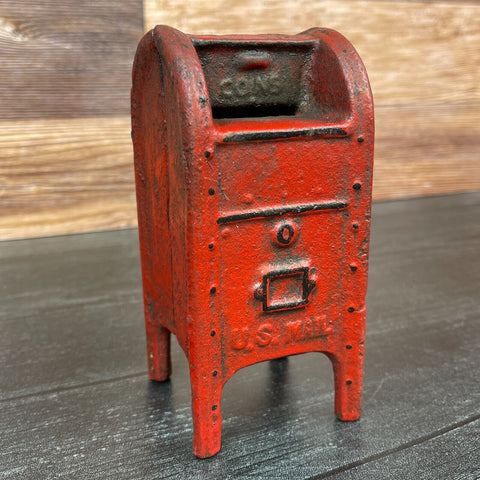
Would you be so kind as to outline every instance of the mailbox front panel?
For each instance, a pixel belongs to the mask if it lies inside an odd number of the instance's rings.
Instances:
[[[297,138],[234,144],[219,144],[215,150],[215,160],[218,166],[218,179],[220,282],[216,295],[222,322],[223,370],[232,372],[248,364],[285,355],[309,351],[334,351],[332,337],[337,341],[348,324],[351,305],[358,311],[363,309],[365,290],[362,285],[352,291],[344,280],[352,276],[362,277],[361,268],[350,269],[349,262],[359,265],[358,258],[352,259],[349,252],[355,241],[350,214],[362,193],[353,188],[356,169],[351,166],[352,160],[362,163],[366,157],[350,137],[313,139]]]

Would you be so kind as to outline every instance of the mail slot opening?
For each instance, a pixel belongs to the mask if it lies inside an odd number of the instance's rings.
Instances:
[[[275,42],[263,42],[258,39],[253,40],[227,39],[223,37],[197,37],[192,40],[202,68],[207,87],[213,118],[220,125],[239,120],[278,117],[288,117],[287,120],[304,120],[312,118],[320,119],[327,123],[335,124],[347,121],[351,117],[352,106],[342,64],[336,54],[325,44],[299,37],[297,42],[285,42],[280,38]]]
[[[212,115],[214,119],[252,118],[284,116],[295,116],[297,110],[297,106],[293,104],[278,104],[274,105],[242,105],[238,106],[234,105],[226,106],[212,106]]]
[[[233,41],[220,37],[206,39],[196,38],[192,40],[199,58],[207,86],[213,119],[218,120],[230,120],[250,118],[281,117],[297,117],[303,113],[311,95],[307,90],[309,87],[304,79],[314,44],[311,40],[295,42],[269,42],[241,40]]]

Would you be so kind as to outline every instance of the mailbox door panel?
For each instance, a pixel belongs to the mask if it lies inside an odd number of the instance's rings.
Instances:
[[[364,313],[349,315],[349,305],[356,305],[362,312],[366,285],[359,282],[352,288],[350,261],[356,248],[350,215],[355,215],[356,204],[353,177],[366,157],[358,153],[349,138],[333,139],[307,139],[218,146],[216,153],[219,171],[218,199],[220,216],[217,221],[220,242],[221,270],[217,300],[221,306],[223,369],[227,376],[242,367],[259,361],[309,351],[334,352],[344,336],[351,334],[350,322]],[[359,335],[363,335],[363,329],[357,328]]]
[[[220,226],[221,274],[221,286],[218,293],[222,308],[222,333],[225,368],[227,373],[247,364],[280,356],[312,350],[330,350],[330,338],[342,329],[342,305],[345,299],[345,293],[342,287],[342,279],[345,268],[343,234],[344,224],[342,212],[334,211],[265,219],[254,219]]]

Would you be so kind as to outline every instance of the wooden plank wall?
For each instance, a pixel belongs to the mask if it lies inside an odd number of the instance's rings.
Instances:
[[[141,0],[78,0],[66,2],[62,0],[0,0],[0,238],[20,238],[133,226],[136,217],[129,115],[129,93],[131,85],[131,66],[136,47],[143,33],[143,6]]]
[[[480,5],[478,1],[342,0],[285,0],[236,0],[190,0],[128,0],[116,3],[111,0],[66,2],[51,0],[37,2],[0,0],[0,238],[19,238],[134,226],[136,222],[129,116],[130,71],[135,47],[143,32],[157,24],[168,24],[190,33],[297,33],[312,26],[322,26],[337,29],[350,39],[363,58],[370,76],[376,104],[376,144],[374,194],[375,200],[480,190]]]

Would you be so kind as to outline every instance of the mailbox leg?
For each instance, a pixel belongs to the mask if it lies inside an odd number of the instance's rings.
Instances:
[[[343,358],[331,357],[334,372],[335,394],[335,414],[339,420],[346,421],[354,421],[359,419],[361,415],[363,375],[363,362],[359,359],[355,362],[348,358]]]
[[[164,381],[168,379],[171,373],[170,340],[171,333],[168,329],[160,325],[154,325],[146,323],[147,348],[148,364],[149,376],[151,380],[160,381]]]
[[[193,442],[194,454],[200,458],[206,458],[214,455],[221,449],[221,427],[222,419],[220,406],[222,386],[217,382],[213,381],[204,375],[207,372],[202,372],[197,368],[190,365],[191,388],[192,394],[193,436]]]

